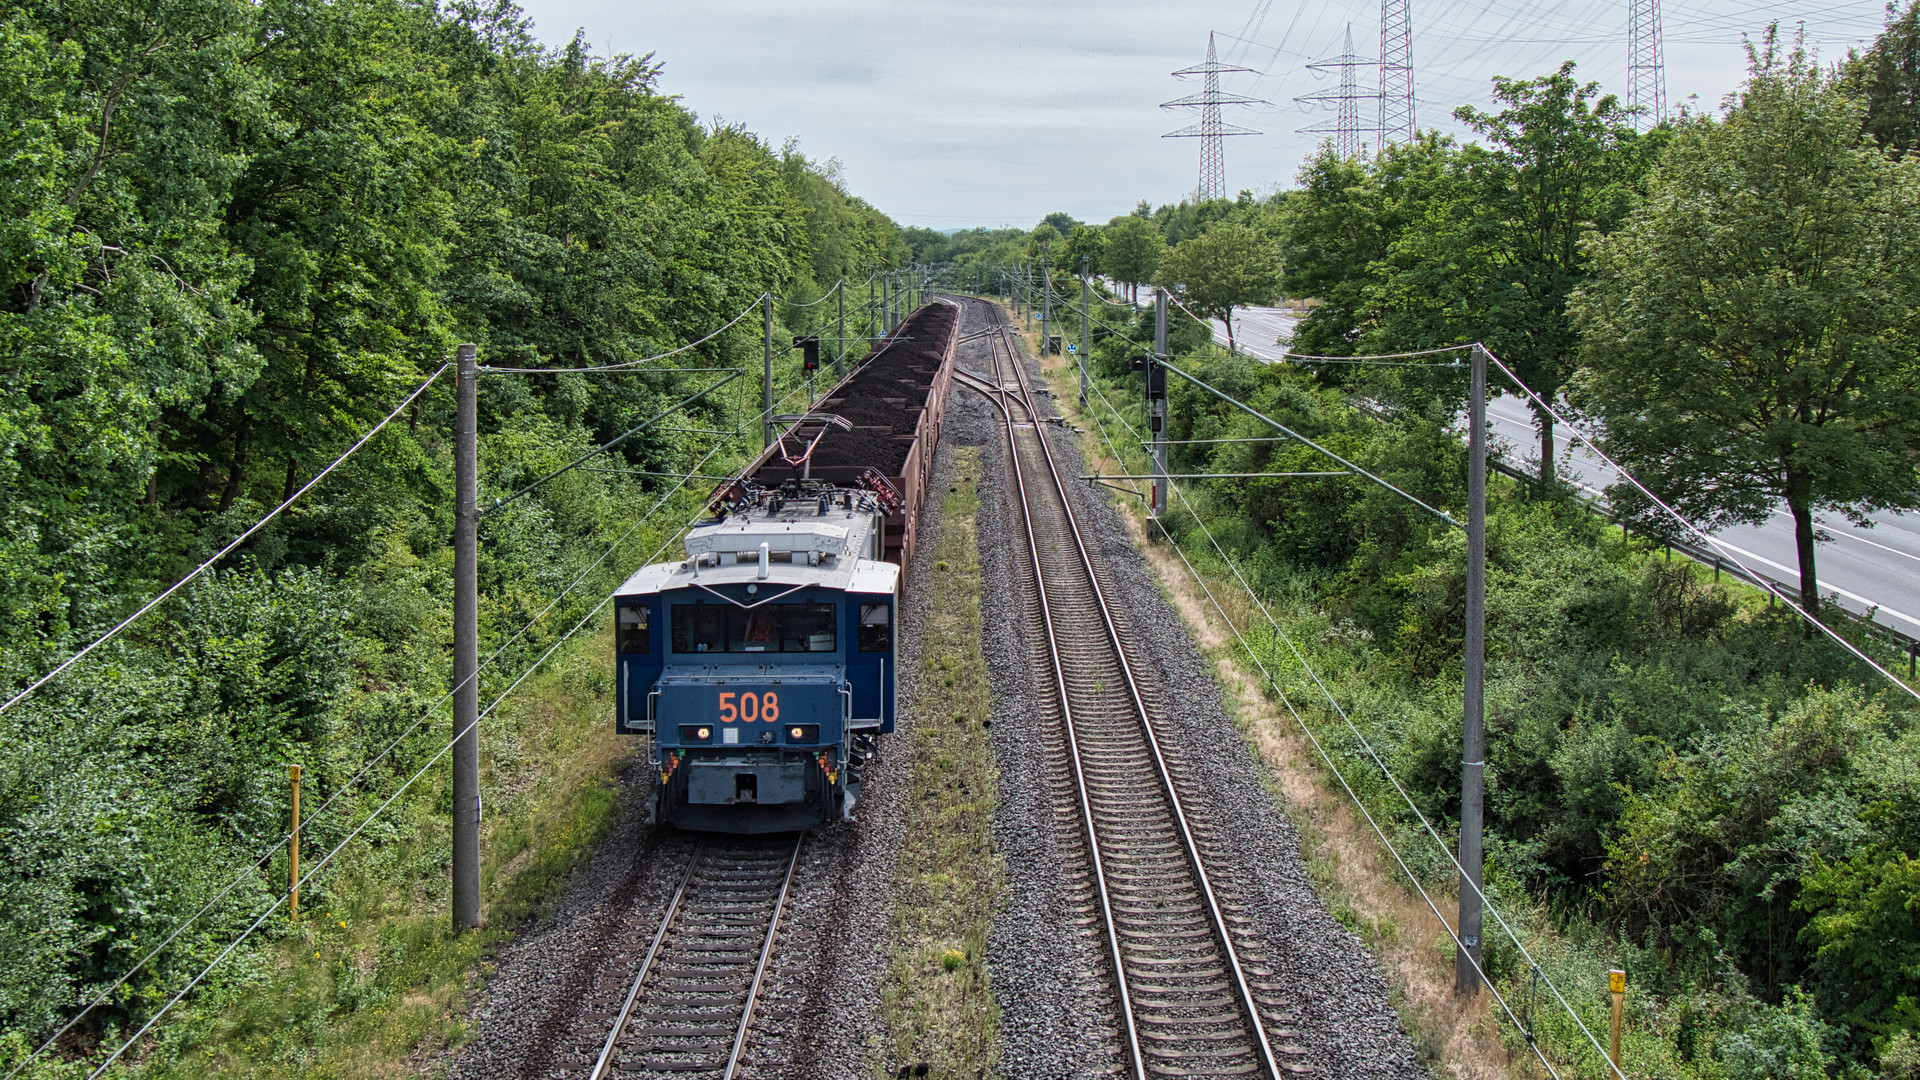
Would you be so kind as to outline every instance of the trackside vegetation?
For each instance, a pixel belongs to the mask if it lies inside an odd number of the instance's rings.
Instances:
[[[706,337],[771,291],[778,339],[822,330],[835,305],[798,306],[907,257],[895,224],[846,191],[835,164],[701,118],[663,89],[655,59],[541,46],[510,2],[151,0],[126,4],[26,2],[0,15],[0,676],[7,697],[158,593],[313,477],[468,340],[492,367],[583,368],[639,360]],[[355,457],[203,579],[0,719],[0,1070],[11,1068],[98,993],[128,977],[27,1075],[82,1075],[206,965],[286,889],[289,765],[304,768],[302,866],[311,869],[446,743],[450,588],[452,381],[442,379]],[[508,930],[548,894],[615,804],[600,621],[587,615],[618,578],[668,544],[711,483],[677,475],[723,473],[757,445],[758,378],[741,380],[482,521],[480,579],[484,704],[577,625],[551,667],[483,723],[490,935]],[[216,1070],[371,1076],[457,1037],[461,995],[488,936],[446,937],[444,766],[432,767],[304,889],[298,925],[279,911],[115,1068],[118,1075],[199,1075]],[[761,356],[758,313],[644,373],[483,374],[479,387],[481,504],[512,492]],[[777,395],[799,386],[798,361],[780,350]],[[850,332],[863,325],[859,289],[848,292]]]
[[[957,256],[1021,262],[1034,234],[1052,243],[1056,315],[1073,338],[1079,285],[1056,252],[1078,228],[1094,231],[1106,287],[1093,312],[1095,394],[1084,414],[1090,435],[1142,472],[1143,395],[1130,361],[1153,341],[1151,319],[1128,303],[1135,282],[1162,285],[1204,315],[1221,305],[1306,297],[1292,349],[1346,360],[1484,341],[1537,390],[1560,394],[1656,494],[1715,526],[1785,504],[1794,517],[1912,507],[1920,497],[1920,284],[1909,256],[1920,208],[1912,135],[1920,118],[1920,5],[1907,6],[1873,45],[1829,69],[1769,31],[1752,45],[1749,82],[1714,114],[1677,117],[1648,129],[1570,67],[1496,84],[1497,111],[1461,113],[1479,142],[1431,135],[1352,160],[1324,152],[1303,164],[1298,187],[1272,196],[1140,209],[1103,227],[1053,221]],[[1629,971],[1628,1076],[1920,1078],[1920,713],[1912,697],[1757,591],[1662,550],[1647,503],[1610,491],[1632,535],[1572,499],[1554,475],[1555,424],[1541,413],[1534,481],[1494,480],[1488,527],[1488,891],[1589,1027],[1605,1036],[1605,970]],[[1371,746],[1450,849],[1458,819],[1464,537],[1389,492],[1346,476],[1186,482],[1165,529],[1222,593],[1238,593],[1231,559],[1331,693],[1336,708],[1254,606],[1234,601],[1254,652],[1335,760],[1428,887],[1450,895],[1456,875],[1366,750]],[[1266,364],[1213,345],[1209,329],[1175,311],[1169,350],[1182,368],[1457,518],[1464,508],[1465,458],[1458,431],[1466,371],[1451,359]],[[1297,441],[1185,442],[1276,437],[1274,430],[1179,379],[1169,379],[1172,473],[1315,472],[1330,463]],[[1491,921],[1486,939],[1491,974],[1551,1057],[1586,1077],[1602,1068],[1592,1049]],[[1230,264],[1264,261],[1280,278],[1263,296],[1208,303],[1200,299],[1255,275]],[[1802,577],[1813,580],[1816,536],[1803,528]],[[1906,669],[1881,643],[1854,641],[1892,669]],[[1502,1024],[1517,1062],[1531,1056],[1520,1036]],[[1213,259],[1181,257],[1217,236]]]
[[[1599,520],[1584,509],[1503,479],[1494,485],[1489,524],[1488,891],[1594,1030],[1605,1029],[1604,971],[1624,966],[1633,984],[1628,1075],[1780,1077],[1766,1062],[1790,1062],[1804,1074],[1907,1076],[1915,987],[1901,957],[1911,929],[1907,884],[1917,847],[1906,810],[1920,805],[1920,709],[1835,645],[1808,638],[1785,608]],[[1451,892],[1453,870],[1364,751],[1370,743],[1449,845],[1458,818],[1460,657],[1464,631],[1464,540],[1458,532],[1372,486],[1332,477],[1184,484],[1193,511],[1176,499],[1167,532],[1226,595],[1238,586],[1199,525],[1203,521],[1356,726],[1350,730],[1285,643],[1244,606],[1253,648],[1430,889]],[[1180,361],[1188,370],[1426,501],[1457,513],[1464,507],[1464,450],[1446,426],[1403,416],[1384,423],[1305,373],[1197,346]],[[1529,1018],[1550,1054],[1589,1075],[1599,1063],[1502,936],[1488,930],[1489,970],[1509,1000],[1534,1002]],[[1172,472],[1313,471],[1327,464],[1298,442],[1174,447]],[[1263,438],[1272,431],[1192,389],[1172,390],[1171,439]],[[1138,381],[1115,357],[1102,365],[1101,389],[1135,431],[1144,431]],[[1097,419],[1123,447],[1125,428],[1109,414]]]
[[[997,1075],[999,1014],[985,957],[986,938],[1004,888],[1004,871],[989,828],[998,802],[997,776],[989,734],[993,698],[982,648],[978,532],[980,449],[961,447],[946,470],[956,479],[941,503],[940,535],[931,570],[931,589],[923,622],[911,775],[899,861],[890,963],[881,990],[881,1014],[888,1040],[871,1061],[873,1076],[920,1075],[983,1077]]]

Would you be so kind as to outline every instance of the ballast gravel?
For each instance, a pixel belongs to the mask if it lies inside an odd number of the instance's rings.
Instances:
[[[996,698],[991,721],[1001,800],[992,827],[1008,888],[988,939],[987,967],[1002,1014],[1002,1075],[1015,1080],[1115,1076],[1117,1032],[1102,938],[1076,897],[1071,869],[1079,842],[1057,825],[1037,693],[1016,558],[1023,540],[997,410],[955,382],[950,392],[940,453],[899,620],[899,722],[867,772],[856,822],[816,831],[804,851],[748,1045],[743,1074],[767,1080],[868,1080],[886,1035],[877,1009],[890,948],[895,858],[903,836],[929,560],[938,543],[940,493],[953,482],[951,446],[983,449],[978,534],[981,542],[983,646]],[[1425,1076],[1394,1012],[1385,981],[1360,942],[1333,919],[1311,888],[1295,835],[1227,714],[1209,669],[1113,510],[1089,488],[1076,486],[1071,497],[1114,599],[1133,615],[1131,656],[1162,684],[1158,699],[1179,704],[1160,736],[1186,765],[1198,800],[1191,811],[1219,824],[1227,864],[1208,868],[1246,901],[1254,916],[1252,961],[1271,968],[1294,993],[1289,1009],[1315,1076],[1410,1079]],[[650,937],[693,850],[693,836],[644,822],[653,776],[645,760],[637,757],[621,776],[619,819],[549,912],[533,920],[497,956],[469,1020],[473,1038],[447,1062],[452,1080],[513,1080],[582,1075],[612,1020],[592,1002],[624,989]],[[1084,471],[1072,435],[1055,428],[1051,446],[1068,476]],[[960,344],[961,366],[990,377],[987,342]],[[962,335],[987,328],[985,306],[968,303]]]
[[[1069,495],[1111,601],[1127,614],[1132,637],[1127,652],[1170,712],[1156,732],[1196,791],[1184,795],[1190,817],[1213,822],[1225,857],[1209,863],[1209,874],[1245,902],[1254,921],[1251,933],[1240,937],[1245,961],[1270,968],[1290,993],[1297,1037],[1286,1040],[1308,1049],[1302,1060],[1322,1077],[1412,1079],[1427,1076],[1399,1022],[1385,978],[1360,940],[1334,919],[1311,886],[1295,831],[1261,779],[1261,770],[1227,713],[1210,669],[1111,505],[1092,485],[1076,484]],[[993,731],[1003,766],[1000,835],[1008,862],[1009,904],[993,930],[991,968],[1002,1005],[1009,1077],[1099,1075],[1101,1055],[1086,1039],[1108,1025],[1086,1023],[1087,999],[1073,971],[1106,970],[1098,949],[1101,940],[1045,916],[1073,908],[1060,870],[1059,839],[1037,835],[1052,818],[1041,810],[1050,792],[1030,790],[1037,733],[1021,730],[1017,717],[1032,717],[1033,673],[1021,671],[1029,655],[1012,634],[988,635],[988,660],[995,668],[996,714],[1017,718]],[[1004,484],[1004,439],[997,473],[983,489],[980,536],[989,625],[1016,625],[1022,608],[1013,596],[1015,545],[1024,542],[1016,506]],[[1049,427],[1050,444],[1063,475],[1086,473],[1074,436]],[[1044,385],[1030,357],[1023,357],[1034,385]],[[984,354],[967,366],[988,375]],[[1040,918],[1047,922],[1044,933],[1027,924]]]

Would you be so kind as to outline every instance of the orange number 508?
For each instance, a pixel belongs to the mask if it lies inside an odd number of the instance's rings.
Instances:
[[[779,708],[777,693],[770,691],[762,695],[751,692],[723,692],[719,694],[718,708],[719,722],[724,723],[764,721],[770,723],[777,723],[779,718]]]

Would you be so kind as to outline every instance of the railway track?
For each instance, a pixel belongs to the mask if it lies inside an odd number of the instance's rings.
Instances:
[[[611,1026],[591,1068],[582,1073],[590,1080],[663,1076],[732,1079],[738,1075],[755,1007],[805,836],[766,838],[707,838],[696,848],[639,967],[611,1019]]]
[[[1079,830],[1086,845],[1090,903],[1105,938],[1128,1074],[1135,1077],[1252,1076],[1275,1078],[1311,1071],[1298,1060],[1306,1051],[1282,1041],[1294,1035],[1269,972],[1243,961],[1234,928],[1247,922],[1205,870],[1208,828],[1188,821],[1179,774],[1155,734],[1151,691],[1141,685],[1125,652],[1123,621],[1109,604],[1049,446],[1024,366],[997,307],[991,307],[994,378],[961,380],[1000,407],[1026,535],[1028,594],[1044,634],[1043,681],[1050,681]]]

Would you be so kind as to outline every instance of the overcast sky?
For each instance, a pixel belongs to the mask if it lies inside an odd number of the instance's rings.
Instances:
[[[1203,61],[1209,32],[1216,32],[1220,55],[1258,72],[1225,76],[1222,87],[1273,105],[1228,110],[1227,120],[1264,133],[1226,141],[1227,185],[1262,193],[1291,185],[1298,165],[1322,136],[1295,133],[1333,115],[1293,100],[1337,85],[1338,74],[1308,71],[1306,63],[1340,54],[1344,29],[1350,23],[1358,55],[1378,54],[1379,0],[1105,0],[894,0],[681,0],[521,0],[542,41],[563,45],[579,28],[600,51],[652,53],[665,65],[661,86],[706,119],[739,122],[776,144],[791,136],[811,158],[840,158],[850,189],[901,223],[942,229],[1031,224],[1054,209],[1102,223],[1140,201],[1173,202],[1196,187],[1199,141],[1160,137],[1197,119],[1192,111],[1157,107],[1200,88],[1169,73]],[[1459,131],[1450,113],[1463,102],[1488,107],[1490,77],[1540,75],[1571,58],[1582,75],[1624,95],[1626,0],[1412,0],[1419,125]],[[1806,24],[1808,39],[1830,60],[1871,39],[1884,23],[1884,0],[1663,0],[1668,98],[1712,108],[1745,76],[1741,33],[1757,33],[1770,20]]]

